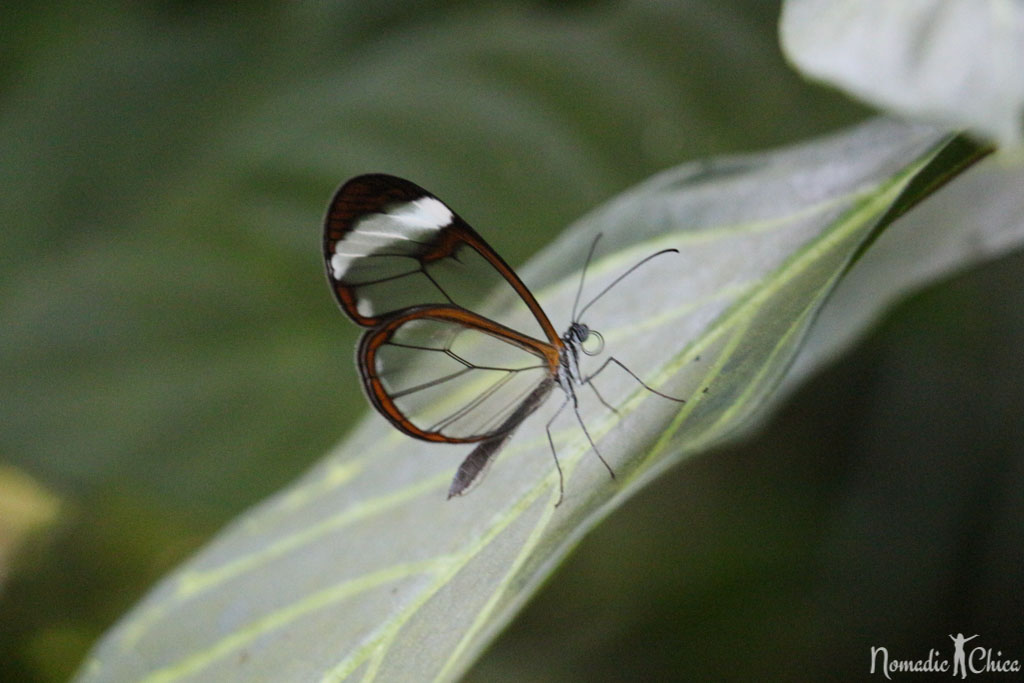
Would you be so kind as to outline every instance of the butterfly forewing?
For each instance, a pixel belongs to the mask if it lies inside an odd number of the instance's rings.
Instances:
[[[409,181],[385,175],[363,175],[349,181],[335,195],[328,212],[323,243],[327,274],[338,302],[354,321],[367,328],[356,357],[365,389],[373,405],[396,426],[410,435],[429,440],[460,442],[481,441],[510,430],[522,420],[522,404],[543,385],[548,391],[559,361],[560,340],[535,299],[511,269],[469,225],[436,197]]]
[[[411,182],[388,175],[365,175],[352,179],[339,190],[332,201],[327,216],[324,245],[327,273],[338,301],[349,316],[360,325],[373,328],[388,316],[416,305],[452,305],[471,310],[532,337],[557,344],[557,334],[535,300],[516,275],[473,229],[438,198]]]

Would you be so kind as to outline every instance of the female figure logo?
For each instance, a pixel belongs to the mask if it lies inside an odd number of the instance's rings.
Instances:
[[[977,637],[978,633],[970,637],[965,637],[962,633],[958,633],[955,637],[950,634],[949,637],[953,640],[955,649],[954,656],[954,665],[953,676],[956,677],[958,669],[962,679],[966,679],[966,661],[964,647],[965,643]]]

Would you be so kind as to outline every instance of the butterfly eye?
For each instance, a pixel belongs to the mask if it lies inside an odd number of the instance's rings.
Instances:
[[[590,329],[588,334],[581,344],[581,350],[587,355],[592,356],[602,353],[604,346],[604,340],[601,334],[594,330]]]

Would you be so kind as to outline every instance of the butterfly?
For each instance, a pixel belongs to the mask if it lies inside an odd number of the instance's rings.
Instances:
[[[447,498],[463,494],[512,436],[517,427],[541,406],[557,387],[564,393],[564,401],[547,423],[547,434],[559,476],[559,505],[564,493],[564,481],[551,433],[551,423],[570,404],[591,446],[614,479],[614,473],[596,447],[579,413],[577,388],[589,385],[602,404],[613,411],[592,380],[612,364],[622,368],[646,389],[671,401],[684,402],[653,389],[614,357],[608,357],[596,371],[585,376],[580,370],[580,356],[600,354],[604,346],[601,334],[579,321],[586,309],[638,266],[659,255],[678,251],[671,248],[652,254],[626,271],[577,311],[584,283],[581,275],[569,328],[560,336],[531,292],[514,271],[474,229],[437,197],[410,181],[381,173],[354,177],[339,188],[330,203],[325,220],[323,251],[328,281],[337,302],[350,319],[366,329],[356,348],[356,363],[364,392],[372,406],[398,430],[424,441],[454,444],[477,444],[456,471]],[[584,274],[601,235],[591,245],[584,267]]]

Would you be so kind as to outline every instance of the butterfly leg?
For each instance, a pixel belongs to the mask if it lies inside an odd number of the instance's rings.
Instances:
[[[564,479],[563,474],[554,445],[550,429],[553,422],[565,407],[571,401],[573,405],[573,409],[578,421],[592,448],[613,479],[615,478],[614,472],[610,466],[601,454],[588,431],[578,409],[578,404],[574,394],[568,395],[559,408],[548,422],[546,426],[547,436],[551,447],[559,477],[559,498],[556,504],[556,508],[560,505],[564,496]]]
[[[612,363],[615,364],[627,373],[648,391],[669,400],[681,403],[685,403],[684,399],[674,397],[663,393],[651,387],[625,365],[614,357],[608,357],[597,370],[582,380],[582,384],[591,384],[592,380]]]
[[[584,381],[592,390],[598,399],[604,406],[617,415],[619,414],[619,411],[613,406],[606,401],[598,390],[595,384],[589,381],[589,377],[588,379]]]
[[[554,415],[549,420],[546,425],[546,430],[547,436],[559,477],[559,498],[555,505],[557,508],[561,503],[564,496],[564,482],[563,473],[558,459],[557,452],[554,445],[551,430],[551,425],[564,408],[569,403],[569,398],[567,395],[565,399]]]
[[[583,417],[580,413],[580,402],[575,395],[575,391],[569,392],[569,397],[572,401],[572,411],[577,417],[577,422],[579,422],[584,434],[588,435],[586,440],[590,441],[590,445],[603,465],[614,480],[615,472],[597,449],[597,445],[587,429],[587,424],[583,421]]]

